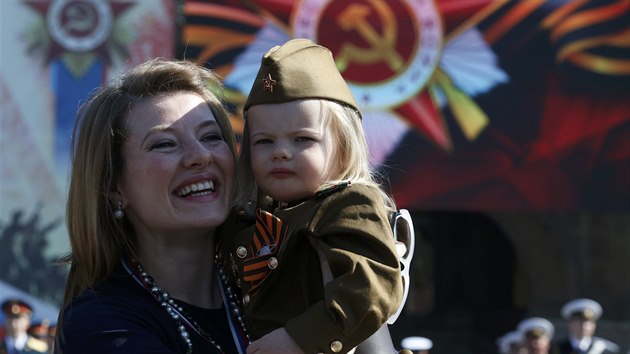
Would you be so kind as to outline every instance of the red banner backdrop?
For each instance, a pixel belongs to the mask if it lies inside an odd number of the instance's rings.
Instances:
[[[364,110],[364,124],[375,166],[384,172],[400,207],[421,209],[504,211],[630,211],[630,21],[630,0],[555,1],[423,0],[370,0],[318,1],[271,0],[232,1],[187,1],[183,3],[184,22],[178,54],[211,67],[224,76],[230,102],[237,117],[256,73],[260,59],[266,50],[293,37],[307,37],[331,49],[338,66]]]

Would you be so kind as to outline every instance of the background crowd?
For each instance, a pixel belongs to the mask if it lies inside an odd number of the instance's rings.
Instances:
[[[621,349],[615,342],[596,336],[597,322],[603,314],[603,310],[600,304],[594,300],[586,298],[579,298],[567,302],[560,311],[561,316],[567,323],[567,333],[557,333],[551,321],[542,317],[528,317],[519,322],[514,330],[504,334],[496,339],[497,349],[496,353],[503,354],[605,354],[622,353]],[[45,353],[52,353],[56,325],[54,321],[50,322],[46,320],[33,322],[33,309],[30,304],[20,298],[9,298],[2,302],[2,312],[4,319],[3,327],[0,327],[0,354]],[[430,338],[419,336],[411,336],[403,339],[396,347],[412,350],[415,354],[429,354],[434,347],[434,343]]]

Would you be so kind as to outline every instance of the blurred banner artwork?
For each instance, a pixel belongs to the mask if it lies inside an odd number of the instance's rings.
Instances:
[[[67,268],[53,263],[69,250],[64,220],[69,158],[70,139],[77,109],[91,91],[129,67],[156,56],[174,57],[176,0],[136,1],[7,0],[0,3],[0,21],[2,25],[0,55],[0,124],[0,301],[9,296],[20,296],[28,299],[35,307],[34,318],[45,316],[48,321],[56,321],[56,317],[50,318],[62,300]]]
[[[183,1],[183,23],[177,55],[207,65],[223,75],[237,130],[241,122],[242,104],[252,84],[262,55],[270,48],[294,37],[307,37],[331,49],[338,66],[364,110],[364,124],[374,163],[387,177],[387,181],[400,206],[414,210],[545,211],[626,212],[630,210],[630,26],[630,0],[525,1],[455,0],[310,0]]]
[[[26,294],[47,309],[38,313],[54,313],[62,298],[66,269],[52,264],[69,250],[64,222],[70,136],[77,109],[90,91],[132,66],[153,57],[174,57],[192,60],[216,70],[225,80],[226,98],[237,132],[242,129],[242,105],[255,77],[263,53],[295,36],[309,38],[331,49],[337,63],[364,111],[364,124],[374,164],[383,174],[400,207],[415,211],[432,210],[533,212],[630,212],[630,0],[491,1],[487,0],[5,0],[0,1],[0,262],[0,300],[10,294]]]

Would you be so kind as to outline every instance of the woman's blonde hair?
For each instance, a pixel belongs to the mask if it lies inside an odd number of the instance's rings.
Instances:
[[[137,247],[135,236],[130,224],[125,219],[119,220],[114,217],[115,203],[114,194],[124,163],[121,148],[127,136],[126,121],[130,109],[142,100],[160,95],[181,92],[192,92],[202,97],[207,103],[219,126],[224,138],[235,156],[235,140],[227,112],[217,94],[222,88],[219,78],[210,70],[188,61],[157,59],[152,59],[130,70],[114,83],[98,89],[79,109],[72,139],[72,166],[67,204],[67,224],[71,248],[71,253],[63,260],[71,264],[65,291],[63,309],[81,292],[108,277],[120,261],[121,257],[135,254]]]
[[[352,108],[334,101],[319,99],[322,116],[322,124],[334,137],[334,141],[341,156],[340,162],[341,172],[337,179],[324,182],[320,189],[342,181],[349,181],[354,184],[360,184],[372,186],[380,190],[385,204],[389,211],[395,210],[395,203],[391,196],[383,190],[380,184],[382,176],[371,168],[369,150],[362,126],[362,121],[359,112]],[[258,206],[264,207],[264,200],[266,196],[261,195],[254,178],[251,163],[251,150],[249,134],[249,125],[247,121],[247,112],[244,113],[245,121],[241,147],[237,170],[238,182],[237,194],[235,199],[236,207],[241,209],[250,207],[252,200]]]

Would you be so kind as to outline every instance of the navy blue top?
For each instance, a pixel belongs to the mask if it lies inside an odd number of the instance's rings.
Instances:
[[[176,323],[145,289],[138,284],[121,267],[111,277],[91,290],[87,290],[73,301],[64,311],[63,326],[63,337],[60,344],[62,354],[112,354],[116,353],[135,354],[151,354],[186,353],[186,347],[177,329]],[[178,301],[184,309],[221,347],[224,353],[238,353],[228,326],[225,309],[204,309]],[[191,329],[187,329],[193,344],[193,354],[217,353],[216,348],[204,340]],[[56,347],[55,354],[61,352]]]

